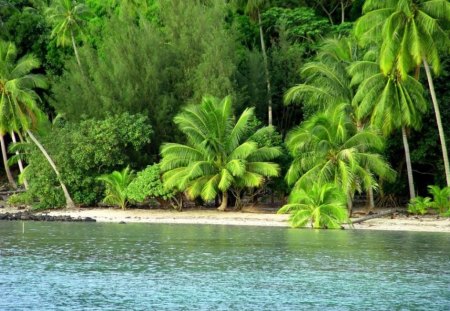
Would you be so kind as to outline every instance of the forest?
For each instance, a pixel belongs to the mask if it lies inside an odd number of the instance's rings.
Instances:
[[[3,165],[0,176],[10,189],[24,189],[7,200],[10,205],[31,205],[36,209],[106,205],[124,208],[148,205],[181,209],[187,205],[215,207],[219,210],[240,209],[247,204],[271,204],[279,207],[279,213],[291,213],[291,224],[297,228],[309,223],[316,228],[338,228],[349,219],[357,200],[370,207],[405,206],[413,214],[436,213],[450,217],[450,167],[448,158],[450,106],[450,2],[445,0],[35,0],[0,0],[0,134]]]

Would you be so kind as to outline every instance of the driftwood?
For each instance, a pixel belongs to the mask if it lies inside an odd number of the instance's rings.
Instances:
[[[352,221],[352,224],[361,223],[368,220],[378,218],[385,216],[391,215],[398,211],[396,210],[398,209],[388,209],[390,210],[383,211],[379,213],[370,215],[363,217],[357,219]]]

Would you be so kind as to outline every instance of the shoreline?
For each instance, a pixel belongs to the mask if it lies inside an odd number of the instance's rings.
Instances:
[[[115,208],[81,208],[77,209],[48,210],[37,213],[55,217],[68,216],[75,218],[91,218],[102,223],[150,223],[173,224],[194,224],[217,225],[281,227],[289,228],[288,220],[289,216],[285,214],[281,215],[267,212],[237,212],[233,211],[225,212],[219,212],[215,210],[187,210],[180,212],[173,210],[149,209],[131,209],[123,210]],[[370,219],[362,223],[354,224],[352,228],[345,224],[345,229],[355,230],[409,231],[422,232],[437,232],[450,233],[450,218],[438,218],[435,216],[422,216],[418,217],[412,216],[397,215],[394,219],[390,217]],[[13,208],[1,208],[0,213],[26,211]]]

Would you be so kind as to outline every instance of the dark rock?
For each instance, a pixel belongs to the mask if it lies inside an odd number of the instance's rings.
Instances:
[[[126,222],[122,221],[120,221],[119,224],[126,224]]]

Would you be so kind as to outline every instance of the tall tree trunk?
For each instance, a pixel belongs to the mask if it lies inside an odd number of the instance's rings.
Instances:
[[[224,191],[222,195],[222,200],[221,204],[218,208],[219,211],[225,211],[227,207],[228,201],[228,195],[227,191]]]
[[[9,167],[7,163],[8,159],[7,156],[6,145],[4,139],[4,135],[0,133],[0,139],[2,156],[4,164],[4,167],[7,177],[9,183],[12,188],[17,189],[17,184],[16,184],[12,175]]]
[[[71,39],[74,52],[77,62],[80,68],[81,69],[82,69],[80,60],[74,36],[73,31],[71,31]]]
[[[349,193],[347,193],[347,205],[349,217],[351,217],[352,213],[353,205],[353,199],[351,194]]]
[[[402,127],[402,135],[405,153],[405,157],[407,169],[408,182],[410,195],[410,199],[414,199],[415,197],[415,193],[413,177],[412,166],[411,162],[409,146],[406,129],[405,127]]]
[[[273,125],[272,106],[271,85],[270,80],[268,64],[268,61],[264,39],[261,17],[259,9],[257,13],[258,15],[259,28],[260,36],[261,50],[262,50],[264,65],[266,81],[268,100],[268,125]]]
[[[440,139],[443,157],[445,173],[446,181],[448,186],[450,186],[450,169],[446,144],[445,136],[443,128],[442,123],[439,106],[437,100],[436,96],[433,82],[429,66],[425,58],[423,58],[423,62],[425,69],[429,86],[429,88],[433,104]]]
[[[75,205],[65,185],[62,180],[61,176],[54,162],[49,155],[45,149],[42,145],[36,138],[30,130],[26,130],[27,133],[31,139],[33,141],[43,154],[54,171],[57,176],[58,180],[59,181],[65,197],[66,201],[66,206],[67,208],[71,208],[75,207]]]
[[[21,175],[24,171],[24,168],[22,160],[19,157],[18,164]],[[11,131],[11,137],[13,142],[15,143],[17,142],[14,131]],[[29,186],[28,187],[28,182],[24,176],[23,181],[23,183],[26,190],[28,190]],[[19,155],[19,151],[16,151],[16,155]]]
[[[344,1],[346,0],[342,0],[340,1],[341,9],[341,23],[342,25],[345,21],[345,8]]]
[[[368,195],[369,206],[369,210],[373,210],[375,206],[374,197],[374,192],[372,187],[369,187],[367,195]]]

